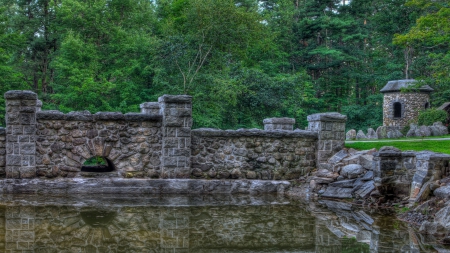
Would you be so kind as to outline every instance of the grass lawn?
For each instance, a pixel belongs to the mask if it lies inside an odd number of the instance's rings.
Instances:
[[[443,153],[450,154],[450,140],[433,140],[433,138],[427,138],[422,140],[421,138],[415,138],[410,141],[402,141],[382,140],[379,142],[359,141],[351,143],[346,143],[345,147],[349,148],[353,148],[359,150],[365,150],[374,148],[378,149],[384,146],[393,146],[398,148],[403,151],[410,150],[418,151],[422,151],[426,150]],[[449,137],[448,135],[443,137]],[[406,138],[401,140],[407,140]]]

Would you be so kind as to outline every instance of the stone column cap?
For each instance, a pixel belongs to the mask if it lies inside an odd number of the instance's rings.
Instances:
[[[263,124],[287,124],[291,125],[295,124],[295,119],[293,118],[282,117],[280,118],[267,118],[263,120]]]
[[[140,104],[140,106],[141,110],[142,108],[149,109],[160,109],[160,105],[159,102],[147,102]]]
[[[32,91],[28,90],[10,90],[5,93],[4,96],[5,99],[19,99],[32,100],[37,99],[37,94]]]
[[[192,101],[192,96],[186,95],[164,95],[158,98],[158,102],[175,103],[191,103]]]
[[[318,113],[307,116],[307,120],[310,121],[325,121],[342,122],[346,122],[347,118],[347,116],[345,115],[343,115],[337,112],[328,112],[326,113]]]

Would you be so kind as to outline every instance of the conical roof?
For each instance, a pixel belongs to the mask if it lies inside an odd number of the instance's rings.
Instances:
[[[417,82],[416,80],[412,79],[405,79],[403,80],[396,80],[390,81],[379,91],[382,93],[393,92],[397,92],[401,91],[402,88],[407,88],[411,86],[414,86]],[[426,92],[428,93],[434,91],[429,85],[424,85],[414,90],[421,92]]]

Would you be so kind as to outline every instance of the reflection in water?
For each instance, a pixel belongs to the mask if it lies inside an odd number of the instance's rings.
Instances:
[[[436,252],[432,238],[425,239],[404,224],[387,216],[364,210],[355,210],[349,205],[328,201],[305,205],[273,197],[233,197],[225,196],[221,199],[200,199],[196,197],[171,197],[155,199],[154,204],[145,203],[150,197],[136,197],[134,202],[112,199],[73,200],[71,205],[66,198],[40,201],[32,197],[4,197],[0,209],[0,251],[11,252],[176,252],[324,252]]]

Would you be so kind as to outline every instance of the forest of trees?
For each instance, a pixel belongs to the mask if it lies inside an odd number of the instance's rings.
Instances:
[[[187,94],[193,96],[194,127],[234,128],[249,127],[261,127],[263,117],[294,117],[298,127],[304,128],[307,114],[329,111],[337,111],[348,115],[348,128],[363,129],[382,125],[382,97],[379,91],[389,80],[411,78],[424,80],[437,91],[432,94],[434,107],[450,99],[450,44],[450,8],[448,0],[188,0],[0,0],[0,94],[13,89],[25,89],[37,92],[46,109],[66,112],[75,110],[139,112],[139,103],[155,100],[163,94]],[[0,96],[0,125],[4,125],[5,102]]]

